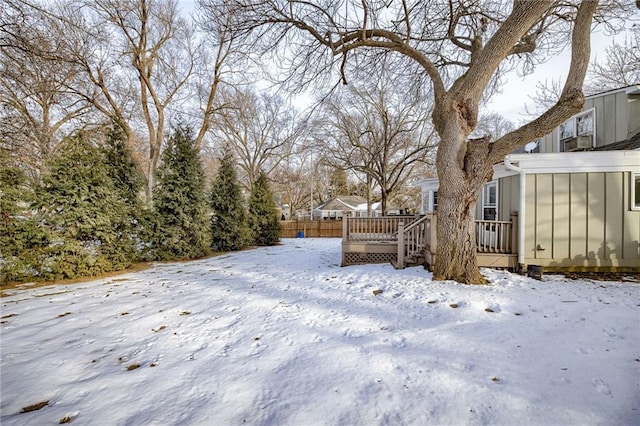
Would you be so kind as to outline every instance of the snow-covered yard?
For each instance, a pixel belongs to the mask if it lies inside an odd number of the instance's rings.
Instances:
[[[489,286],[470,286],[449,282],[431,282],[431,274],[421,268],[394,270],[389,264],[340,268],[340,239],[287,239],[280,246],[244,251],[187,263],[157,264],[148,270],[77,284],[13,290],[1,300],[1,425],[56,424],[61,421],[90,425],[256,425],[571,424],[640,425],[640,283],[576,281],[547,275],[542,282],[501,271],[484,271],[491,281]]]

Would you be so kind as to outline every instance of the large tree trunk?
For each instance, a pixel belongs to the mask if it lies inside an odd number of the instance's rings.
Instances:
[[[472,284],[486,284],[486,280],[480,273],[477,263],[475,220],[477,201],[484,185],[492,176],[493,168],[491,162],[487,162],[488,151],[490,146],[487,139],[472,140],[468,142],[467,137],[472,129],[478,111],[470,111],[468,106],[458,102],[452,102],[448,105],[441,105],[440,113],[434,113],[434,122],[439,131],[442,140],[437,153],[437,170],[440,183],[438,194],[437,248],[433,275],[436,280],[454,280],[458,282]]]
[[[476,284],[483,284],[487,282],[479,271],[477,263],[476,248],[475,223],[476,195],[464,181],[446,180],[440,182],[440,189],[438,193],[437,251],[433,274],[435,280],[441,280],[448,279],[463,283]]]

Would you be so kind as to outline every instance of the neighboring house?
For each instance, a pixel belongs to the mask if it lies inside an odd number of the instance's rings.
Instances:
[[[367,201],[364,197],[358,196],[338,196],[321,205],[314,209],[312,219],[341,219],[345,214],[349,213],[355,217],[366,217],[367,207],[366,209]],[[362,207],[364,204],[364,216],[362,214]]]
[[[486,184],[478,203],[476,215],[478,220],[491,221],[509,221],[513,214],[517,214],[517,244],[518,264],[524,268],[533,265],[543,266],[547,270],[614,271],[640,271],[640,84],[587,97],[583,111],[575,115],[546,136],[527,145],[527,153],[508,154],[503,163],[494,166],[493,180]],[[439,184],[437,178],[421,180],[418,185],[422,187],[422,202],[421,213],[437,212],[437,192]]]
[[[340,219],[348,213],[352,217],[380,217],[384,216],[382,212],[382,202],[371,203],[371,214],[369,214],[369,207],[367,204],[367,199],[358,195],[341,195],[313,209],[313,219]],[[396,207],[387,208],[387,215],[391,216],[404,214],[402,210]]]
[[[353,217],[378,217],[383,216],[380,202],[371,203],[371,213],[369,216],[367,201],[364,197],[358,196],[339,196],[313,209],[313,219],[327,219],[331,220],[340,219],[348,213]],[[392,215],[401,214],[400,209],[394,208],[388,209],[387,214]]]

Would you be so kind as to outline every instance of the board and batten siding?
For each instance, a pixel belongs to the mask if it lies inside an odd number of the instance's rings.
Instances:
[[[623,91],[618,91],[586,99],[582,110],[587,110],[594,107],[596,111],[596,146],[601,146],[625,140],[630,137],[629,131],[630,127],[629,104],[628,94]]]
[[[498,221],[510,221],[512,213],[519,211],[520,184],[519,186],[520,179],[519,174],[498,179]]]
[[[626,140],[640,131],[640,96],[636,93],[630,93],[626,90],[619,90],[586,98],[582,112],[595,108],[595,146],[600,147]],[[540,143],[539,152],[544,153],[560,152],[558,127],[550,133],[539,139]]]
[[[526,175],[524,255],[525,264],[541,265],[548,269],[578,269],[583,267],[606,270],[640,268],[640,211],[631,210],[630,201],[631,174],[627,172],[584,172],[580,173],[546,173]]]

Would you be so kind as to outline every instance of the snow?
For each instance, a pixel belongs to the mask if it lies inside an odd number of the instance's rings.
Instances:
[[[284,239],[282,245],[239,252],[186,263],[159,263],[146,270],[75,284],[13,289],[1,301],[1,425],[39,425],[70,421],[74,424],[129,425],[196,425],[252,425],[565,424],[588,425],[640,424],[640,287],[639,283],[570,280],[562,276],[545,276],[542,282],[503,271],[483,270],[491,284],[473,287],[452,282],[432,282],[430,273],[419,267],[396,271],[389,265],[340,266],[341,239]],[[22,414],[22,408],[46,402],[45,407]]]

